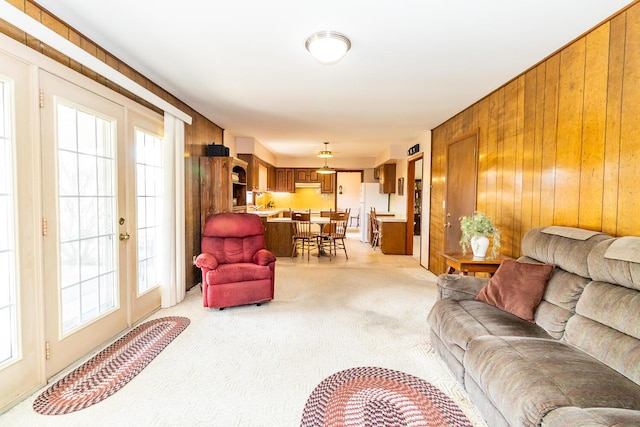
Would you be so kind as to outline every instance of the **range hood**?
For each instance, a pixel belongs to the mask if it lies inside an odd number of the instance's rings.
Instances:
[[[317,182],[306,183],[302,182],[296,182],[295,184],[295,188],[321,188],[321,183]]]

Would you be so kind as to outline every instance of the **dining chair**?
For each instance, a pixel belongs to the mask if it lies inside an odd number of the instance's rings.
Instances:
[[[349,227],[352,227],[353,225],[354,220],[356,224],[355,225],[356,228],[360,226],[359,221],[360,223],[360,210],[358,209],[357,213],[354,215],[349,217]]]
[[[337,250],[340,249],[344,250],[346,259],[348,259],[348,254],[346,249],[345,240],[349,217],[350,209],[346,209],[345,211],[339,212],[330,212],[330,222],[325,228],[324,232],[320,234],[319,240],[324,248],[328,249],[329,256],[331,261],[333,255],[337,256]]]
[[[377,219],[375,208],[372,208],[370,214],[371,239],[371,247],[375,250],[379,243],[380,235],[379,225]]]
[[[308,212],[291,212],[292,238],[292,250],[291,257],[294,257],[297,253],[297,249],[300,248],[302,252],[303,258],[306,249],[308,261],[310,258],[310,252],[312,248],[318,249],[319,245],[318,244],[319,235],[312,230],[311,217],[310,209]]]

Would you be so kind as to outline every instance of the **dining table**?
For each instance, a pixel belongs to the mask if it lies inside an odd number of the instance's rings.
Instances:
[[[291,250],[292,233],[291,226],[291,218],[287,217],[273,217],[267,219],[265,230],[265,241],[267,249],[269,250],[277,256],[291,256]],[[310,223],[317,225],[317,232],[322,232],[322,226],[330,223],[330,218],[313,215],[310,219]]]

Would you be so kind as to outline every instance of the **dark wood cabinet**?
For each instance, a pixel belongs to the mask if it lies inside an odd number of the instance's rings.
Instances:
[[[277,186],[277,182],[276,169],[275,167],[271,165],[267,165],[267,191],[276,191]]]
[[[224,212],[239,211],[246,211],[247,163],[239,159],[228,157],[200,157],[200,183],[201,205],[201,224],[204,225],[206,217],[210,215]]]
[[[318,174],[321,178],[320,177],[321,187],[321,193],[334,193],[335,191],[335,184],[334,186],[336,174]]]
[[[250,154],[238,154],[239,158],[247,163],[247,189],[250,191],[254,191],[258,189],[259,183],[258,169],[259,161],[254,155]]]
[[[302,183],[318,183],[322,182],[321,174],[317,173],[316,169],[302,168],[296,168],[295,171],[295,182]]]
[[[378,172],[380,193],[391,194],[396,192],[396,163],[387,163],[381,165],[376,169]]]
[[[295,169],[295,182],[300,182],[304,183],[309,182],[308,171],[307,169]]]
[[[276,168],[275,171],[276,179],[275,192],[295,192],[295,182],[294,169],[288,168]]]
[[[407,223],[406,220],[399,220],[382,218],[378,218],[380,237],[379,236],[381,251],[385,254],[393,254],[406,255],[406,227]]]

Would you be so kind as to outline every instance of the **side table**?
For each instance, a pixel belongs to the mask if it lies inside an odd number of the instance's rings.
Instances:
[[[494,258],[487,257],[485,258],[479,258],[475,257],[471,254],[467,254],[463,255],[459,253],[451,254],[441,252],[440,255],[444,257],[446,262],[447,267],[446,274],[451,274],[457,270],[462,276],[471,273],[487,273],[491,276],[493,275],[500,265],[502,261],[508,257],[501,255],[499,255]]]

